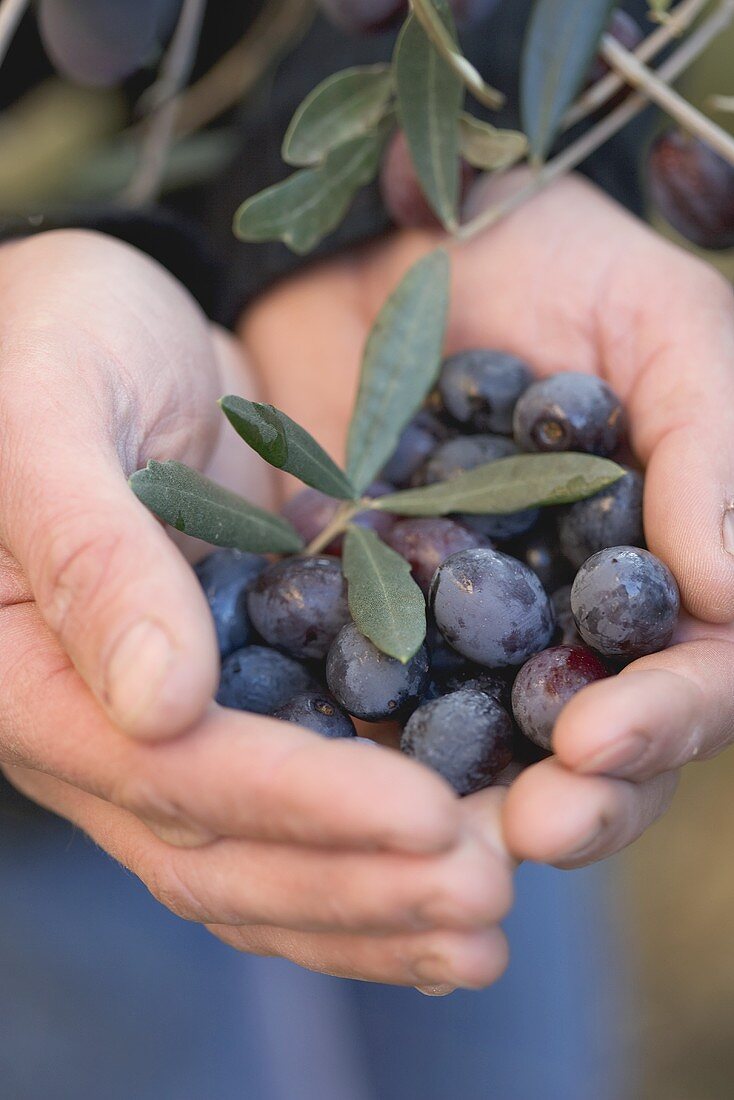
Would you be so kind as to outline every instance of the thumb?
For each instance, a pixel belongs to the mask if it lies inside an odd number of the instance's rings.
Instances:
[[[214,630],[203,595],[193,573],[160,524],[132,495],[113,443],[99,426],[100,410],[78,393],[73,411],[62,420],[57,406],[51,415],[50,401],[32,424],[3,417],[4,465],[0,482],[0,536],[24,569],[40,612],[60,640],[73,663],[114,722],[134,737],[163,738],[182,732],[200,717],[215,691],[218,667]]]
[[[679,583],[685,607],[696,618],[718,623],[734,621],[734,301],[730,288],[706,269],[688,261],[684,271],[688,277],[675,302],[667,299],[668,326],[660,329],[668,336],[651,355],[645,354],[646,368],[639,373],[629,399],[633,445],[646,464],[644,511],[648,547],[670,565]]]

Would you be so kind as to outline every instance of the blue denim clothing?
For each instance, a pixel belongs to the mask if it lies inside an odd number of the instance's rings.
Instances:
[[[507,924],[514,958],[507,975],[491,990],[431,1000],[412,990],[348,982],[309,973],[283,961],[237,955],[197,926],[179,920],[155,902],[140,883],[65,823],[47,819],[21,823],[3,820],[0,855],[0,1095],[7,1100],[409,1100],[624,1100],[628,1095],[626,1053],[618,1042],[628,992],[613,933],[606,874],[601,868],[569,874],[527,865],[519,873],[517,905]]]

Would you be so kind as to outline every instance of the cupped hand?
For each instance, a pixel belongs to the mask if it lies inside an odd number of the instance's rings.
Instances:
[[[256,383],[235,342],[212,330],[184,290],[152,261],[112,239],[77,231],[48,233],[0,249],[0,428],[3,450],[0,497],[0,766],[21,791],[85,829],[102,847],[136,873],[165,905],[248,951],[286,956],[314,969],[381,981],[445,988],[486,984],[502,971],[506,951],[498,923],[511,903],[511,867],[499,838],[500,795],[494,791],[476,819],[462,820],[450,791],[430,772],[386,749],[324,739],[294,726],[213,706],[218,665],[213,626],[199,586],[178,547],[129,490],[126,477],[150,458],[183,460],[266,506],[275,500],[268,468],[237,439],[215,405],[223,391],[255,396]]]
[[[646,470],[644,512],[648,546],[674,570],[686,609],[674,648],[631,664],[619,677],[597,683],[577,696],[560,717],[554,741],[557,756],[525,771],[510,789],[503,816],[507,843],[516,856],[573,867],[606,856],[633,840],[662,813],[671,799],[679,766],[714,754],[734,738],[734,416],[734,310],[731,289],[713,269],[672,246],[582,179],[569,177],[469,243],[452,249],[453,288],[447,351],[476,346],[501,347],[526,359],[540,376],[566,370],[598,373],[607,379],[629,409],[631,446]],[[415,257],[443,241],[439,233],[411,231],[367,247],[359,255],[324,264],[273,291],[246,316],[241,332],[256,361],[262,364],[272,400],[305,422],[338,454],[342,448],[366,322]],[[527,181],[523,171],[478,185],[468,199],[467,218]],[[293,381],[308,368],[299,346],[316,317],[320,318],[309,353],[319,355],[321,385],[304,396]],[[471,813],[472,797],[461,805]]]

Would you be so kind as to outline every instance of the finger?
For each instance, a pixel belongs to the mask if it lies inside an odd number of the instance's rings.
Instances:
[[[190,921],[239,925],[266,923],[303,930],[369,931],[378,932],[441,929],[471,930],[492,925],[505,917],[511,904],[510,873],[492,851],[469,835],[458,849],[447,856],[431,857],[340,853],[246,841],[216,841],[198,850],[180,850],[162,842],[132,815],[50,777],[22,769],[9,768],[8,776],[22,791],[79,826],[146,884],[156,898],[178,915]]]
[[[506,917],[512,903],[511,872],[493,851],[470,835],[451,854],[435,856],[403,856],[390,853],[354,853],[223,839],[201,850],[176,850],[168,859],[154,889],[180,915],[199,922],[236,924],[266,923],[303,930],[378,932],[427,930],[433,928],[471,930],[496,924]],[[137,872],[148,883],[145,863]]]
[[[721,751],[734,738],[734,703],[731,687],[734,664],[734,644],[729,640],[697,639],[637,661],[618,677],[596,683],[574,697],[560,715],[554,735],[554,747],[562,764],[582,774],[602,774],[639,782],[698,759],[707,759]]]
[[[195,729],[180,738],[155,744],[136,742],[120,733],[104,714],[31,603],[9,606],[0,612],[0,690],[4,704],[0,720],[0,761],[45,771],[131,811],[162,829],[198,829],[210,834],[362,847],[383,847],[415,852],[443,850],[454,845],[460,833],[459,804],[448,787],[433,773],[397,753],[378,747],[325,739],[289,724],[214,707]]]
[[[238,950],[258,955],[283,957],[306,969],[338,977],[402,986],[414,986],[431,995],[440,995],[458,988],[477,990],[491,985],[501,977],[507,967],[509,952],[506,939],[499,927],[471,933],[445,931],[378,937],[288,931],[270,927],[235,928],[221,925],[209,927],[216,936]]]
[[[503,819],[508,847],[517,858],[552,864],[564,868],[580,867],[616,853],[637,839],[669,806],[677,781],[676,773],[666,773],[640,784],[593,776],[580,776],[567,770],[554,758],[549,758],[523,772],[510,789],[505,803]]]

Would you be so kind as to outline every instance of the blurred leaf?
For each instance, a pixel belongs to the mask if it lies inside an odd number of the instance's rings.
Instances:
[[[392,90],[392,73],[389,65],[377,65],[350,68],[334,74],[322,82],[309,94],[296,111],[285,135],[282,150],[283,159],[291,165],[306,166],[318,164],[330,150],[371,130],[383,118]]]
[[[445,20],[446,8],[437,0],[413,0],[411,7],[415,17],[438,52],[455,72],[458,77],[480,103],[495,109],[501,108],[506,100],[503,94],[485,83],[481,75],[462,53],[457,43],[452,23]]]
[[[56,199],[62,194],[67,180],[94,148],[122,125],[124,120],[124,103],[120,92],[103,92],[75,87],[56,79],[49,79],[38,86],[0,114],[0,210],[7,212],[24,212]]]
[[[333,497],[353,500],[357,494],[345,475],[309,433],[285,414],[272,406],[249,401],[236,396],[226,396],[219,402],[224,414],[240,436],[262,457],[272,465],[294,475],[307,484]]]
[[[474,167],[483,171],[491,171],[507,168],[519,161],[527,152],[528,142],[524,134],[518,131],[499,129],[486,122],[477,119],[463,112],[459,120],[459,129],[460,151],[465,160]]]
[[[137,496],[153,513],[177,530],[215,545],[260,553],[294,553],[303,548],[303,542],[293,528],[284,520],[260,509],[178,461],[152,462],[131,476],[130,485]]]
[[[459,191],[459,143],[457,122],[463,98],[463,86],[461,80],[434,47],[416,17],[412,14],[404,24],[395,48],[394,61],[399,121],[405,134],[414,168],[424,194],[443,225],[450,229],[456,229]],[[453,22],[448,6],[441,0],[440,15],[453,36]]]
[[[386,511],[408,516],[433,516],[461,512],[472,514],[508,514],[536,506],[566,504],[591,496],[623,476],[624,468],[609,460],[586,454],[570,453],[523,454],[497,460],[470,470],[450,480],[419,489],[404,491],[379,498],[374,506]]]
[[[167,192],[204,183],[211,179],[226,166],[236,152],[240,142],[236,131],[230,128],[204,131],[178,141],[169,151],[161,184],[162,191]],[[130,138],[121,137],[93,151],[90,156],[79,163],[76,169],[64,183],[63,198],[78,200],[113,196],[122,190],[133,176],[138,160],[138,148]]]
[[[299,170],[284,181],[268,188],[245,201],[235,213],[234,233],[244,241],[283,240],[295,253],[306,254],[337,226],[349,207],[358,189],[370,181],[377,172],[381,153],[388,130],[384,125],[379,131],[353,139],[331,151],[319,167]]]
[[[563,116],[583,84],[616,0],[535,0],[525,38],[521,67],[521,109],[523,128],[528,137],[534,160],[544,160],[556,136]]]
[[[350,425],[347,447],[347,475],[359,493],[364,491],[394,451],[401,432],[419,407],[438,376],[449,300],[449,263],[447,253],[437,249],[413,265],[382,308],[369,336],[364,355],[357,398]]]
[[[410,567],[405,559],[383,543],[373,530],[357,526],[350,526],[346,533],[343,550],[343,571],[348,583],[348,599],[351,615],[360,631],[381,651],[404,663],[411,659],[423,643],[426,633],[426,607],[424,595],[412,577]]]

